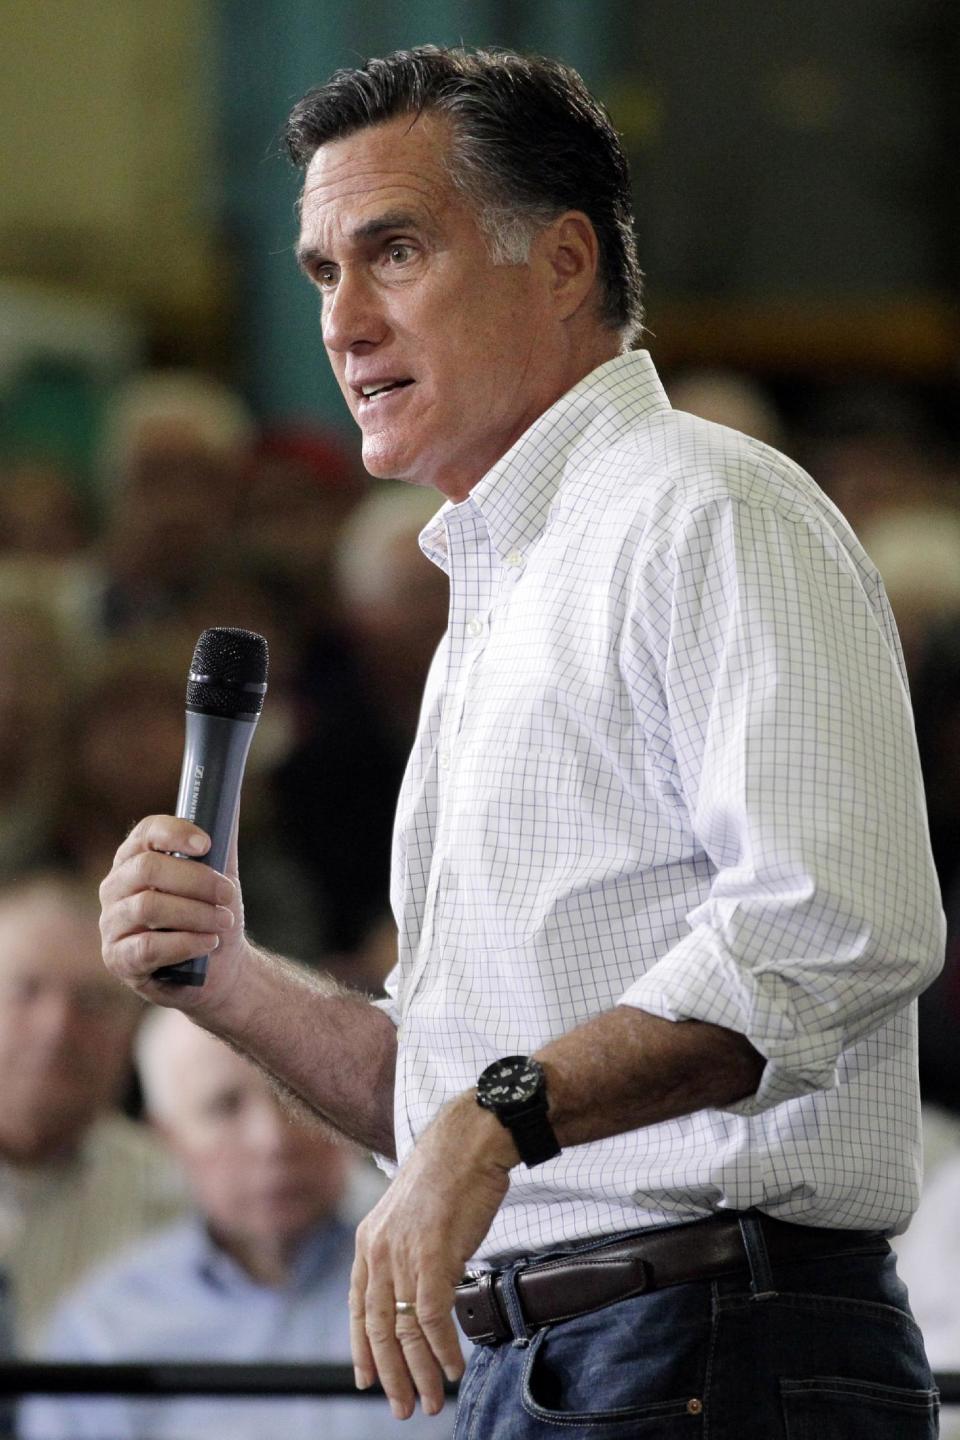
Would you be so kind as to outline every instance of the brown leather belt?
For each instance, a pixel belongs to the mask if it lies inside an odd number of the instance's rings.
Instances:
[[[524,1321],[531,1332],[547,1324],[559,1322],[656,1289],[738,1273],[750,1273],[738,1216],[730,1213],[687,1224],[649,1231],[523,1266],[516,1274],[516,1291]],[[890,1248],[881,1233],[802,1226],[758,1215],[770,1265],[820,1258],[858,1250]],[[464,1333],[475,1343],[494,1344],[513,1338],[503,1295],[503,1271],[493,1271],[471,1276],[456,1288],[454,1308]]]

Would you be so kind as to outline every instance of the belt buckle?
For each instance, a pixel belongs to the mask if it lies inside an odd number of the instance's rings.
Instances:
[[[460,1300],[466,1311],[466,1318],[473,1323],[470,1327],[464,1322],[464,1329],[474,1344],[483,1345],[496,1344],[509,1337],[509,1329],[504,1327],[494,1292],[495,1282],[498,1272],[491,1269],[465,1272],[463,1281],[456,1287],[457,1291],[468,1291],[475,1287],[475,1294],[471,1297],[472,1305],[468,1302],[466,1294],[461,1294]],[[472,1333],[473,1324],[483,1327]]]

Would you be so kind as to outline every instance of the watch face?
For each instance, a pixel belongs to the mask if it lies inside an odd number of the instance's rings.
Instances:
[[[534,1098],[541,1084],[541,1073],[539,1065],[524,1056],[509,1056],[495,1062],[482,1073],[478,1083],[478,1090],[487,1103],[497,1107],[505,1105],[511,1106],[524,1103]]]

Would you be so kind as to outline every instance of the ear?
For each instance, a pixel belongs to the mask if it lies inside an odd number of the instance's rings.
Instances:
[[[598,241],[593,225],[588,216],[581,211],[569,211],[560,216],[537,237],[542,246],[542,258],[549,267],[549,277],[555,311],[559,320],[570,319],[581,307],[594,290],[598,264]]]

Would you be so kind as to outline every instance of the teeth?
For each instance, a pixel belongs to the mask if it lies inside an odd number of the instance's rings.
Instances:
[[[385,384],[371,385],[366,385],[362,386],[362,392],[365,397],[369,397],[391,388],[397,382],[389,382]]]

